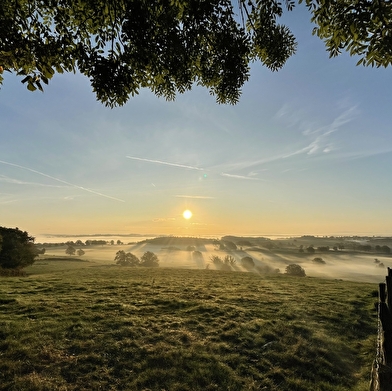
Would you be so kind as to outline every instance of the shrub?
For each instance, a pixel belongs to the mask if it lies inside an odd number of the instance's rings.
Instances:
[[[300,265],[296,264],[291,264],[286,267],[286,274],[288,275],[300,277],[305,277],[306,275],[305,271]]]
[[[315,263],[322,264],[326,264],[326,263],[321,257],[317,257],[313,259],[312,262]]]
[[[255,265],[253,259],[251,257],[247,256],[241,259],[241,263],[244,268],[249,269],[253,269]]]

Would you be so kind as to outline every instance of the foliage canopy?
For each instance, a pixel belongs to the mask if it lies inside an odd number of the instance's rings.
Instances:
[[[172,100],[177,93],[182,93],[196,85],[205,86],[219,103],[236,103],[240,97],[242,85],[249,79],[250,62],[257,60],[273,71],[280,69],[296,49],[296,40],[288,27],[277,23],[284,11],[291,11],[295,4],[295,0],[285,0],[283,5],[277,0],[156,0],[152,2],[145,0],[1,0],[0,5],[0,85],[3,81],[2,71],[16,72],[31,91],[43,90],[42,83],[47,84],[55,73],[78,71],[89,78],[98,100],[109,106],[122,105],[142,88],[148,88],[157,95]],[[359,63],[364,65],[389,66],[392,60],[392,4],[386,1],[298,0],[308,6],[315,24],[314,34],[323,39],[331,56],[336,56],[343,50],[360,57]]]
[[[38,255],[34,245],[34,238],[30,236],[26,231],[22,231],[17,228],[12,228],[0,227],[0,268],[9,269],[21,269],[34,263],[35,259]]]
[[[306,272],[305,271],[300,265],[296,264],[291,264],[286,267],[286,274],[293,276],[301,277],[305,277],[306,276]]]

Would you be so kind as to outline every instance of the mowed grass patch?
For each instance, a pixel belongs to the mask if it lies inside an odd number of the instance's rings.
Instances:
[[[43,264],[28,268],[29,277],[0,277],[0,390],[151,390],[155,391],[218,390],[321,390],[367,390],[372,362],[375,354],[377,318],[374,306],[376,285],[314,278],[295,278],[282,275],[266,276],[249,273],[222,272],[211,270],[190,270],[126,268],[103,266],[81,268],[81,262],[75,270],[70,262],[68,270]]]

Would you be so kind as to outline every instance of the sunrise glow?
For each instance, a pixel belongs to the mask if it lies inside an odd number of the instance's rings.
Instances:
[[[183,217],[188,220],[189,219],[192,217],[192,212],[189,210],[185,210],[183,213]]]

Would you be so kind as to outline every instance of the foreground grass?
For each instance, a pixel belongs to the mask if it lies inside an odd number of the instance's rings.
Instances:
[[[49,262],[31,266],[28,277],[0,278],[0,390],[51,390],[147,390],[160,391],[215,390],[301,390],[318,391],[367,390],[371,366],[375,353],[376,327],[374,284],[368,284],[310,278],[292,278],[285,276],[264,276],[248,273],[220,272],[209,270],[138,269],[114,267],[88,267],[83,264],[59,262],[54,266]]]

